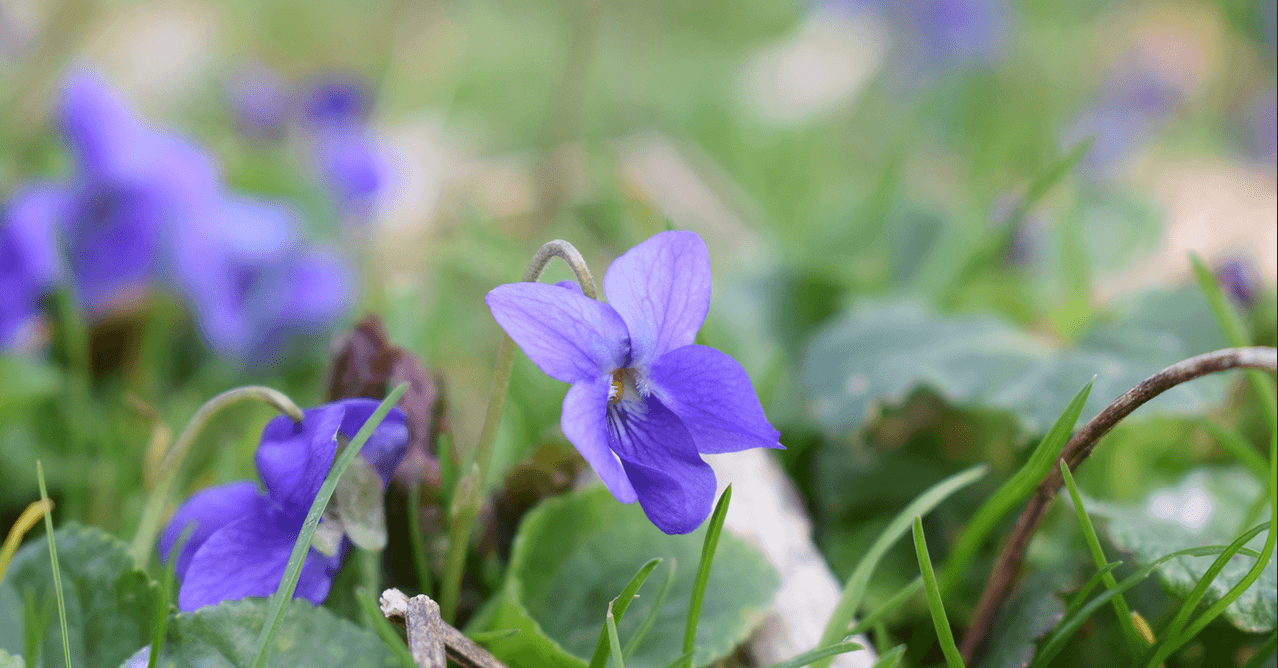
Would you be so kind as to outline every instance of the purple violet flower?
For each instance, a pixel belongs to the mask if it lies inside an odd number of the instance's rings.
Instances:
[[[274,357],[291,334],[319,333],[328,330],[346,311],[354,294],[353,278],[345,262],[334,254],[308,248],[301,242],[300,227],[292,211],[281,203],[225,196],[219,201],[215,225],[189,228],[178,240],[176,276],[179,287],[195,310],[199,326],[210,347],[222,355],[259,364]]]
[[[213,213],[219,190],[217,170],[207,154],[183,137],[149,128],[101,78],[84,70],[68,76],[59,110],[59,121],[78,166],[66,194],[63,234],[70,270],[80,301],[92,311],[103,311],[120,299],[141,290],[167,268],[166,245],[181,227],[201,224]]]
[[[711,295],[711,275],[707,248],[695,232],[661,232],[613,261],[602,284],[609,303],[589,299],[574,287],[527,282],[500,285],[485,296],[496,321],[540,369],[557,380],[572,384],[563,403],[560,427],[620,503],[639,502],[652,523],[668,534],[689,533],[709,515],[715,492],[715,475],[699,454],[726,453],[758,447],[781,448],[778,431],[769,423],[746,373],[729,355],[693,342],[707,314]]]
[[[1123,73],[1113,78],[1103,89],[1096,102],[1083,111],[1064,135],[1063,147],[1068,150],[1082,140],[1094,137],[1094,142],[1080,163],[1079,172],[1094,179],[1112,178],[1123,162],[1142,148],[1153,138],[1160,125],[1170,117],[1180,100],[1180,92],[1153,72]]]
[[[30,336],[32,323],[39,313],[39,297],[55,283],[60,272],[56,240],[56,225],[61,216],[63,193],[56,185],[37,185],[27,187],[15,193],[0,212],[0,350],[19,346]]]
[[[256,64],[244,68],[227,84],[226,94],[240,130],[247,136],[257,141],[279,141],[286,135],[294,101],[288,86],[278,74],[264,65]]]
[[[362,217],[370,211],[374,198],[384,185],[386,168],[380,151],[369,130],[367,121],[371,106],[368,90],[359,77],[334,75],[319,79],[312,87],[305,107],[305,116],[313,135],[314,157],[318,172],[333,196],[346,212]]]
[[[1243,258],[1232,258],[1218,265],[1215,271],[1216,276],[1225,294],[1229,296],[1235,303],[1244,309],[1250,308],[1254,302],[1260,289],[1261,279],[1254,265]]]
[[[175,573],[180,582],[179,610],[186,611],[250,596],[270,596],[277,589],[306,516],[335,459],[339,436],[350,440],[380,404],[373,399],[346,399],[304,411],[304,419],[296,424],[286,416],[276,417],[265,426],[255,460],[266,493],[250,480],[210,487],[190,497],[176,512],[157,543],[164,562],[187,524],[196,523],[193,531],[175,560]],[[383,490],[406,450],[408,432],[403,412],[394,407],[359,453],[380,475]],[[342,559],[342,547],[330,558],[312,547],[307,556],[294,596],[318,605],[326,599]]]

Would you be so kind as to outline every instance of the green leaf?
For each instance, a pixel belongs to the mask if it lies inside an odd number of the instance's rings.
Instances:
[[[144,573],[135,569],[124,542],[98,529],[68,523],[55,533],[61,577],[63,581],[71,662],[77,668],[116,668],[138,649],[150,642],[154,618],[155,595],[152,590],[153,585]],[[38,602],[52,601],[54,586],[46,534],[30,542],[18,551],[0,588],[0,625],[10,630],[11,634],[0,632],[0,648],[13,654],[21,653],[24,624],[21,603],[9,605],[5,601],[20,601],[29,590]],[[62,636],[57,624],[51,624],[40,648],[41,665],[50,668],[63,665]]]
[[[375,634],[301,599],[294,599],[272,642],[272,651],[265,665],[283,668],[302,666],[315,668],[393,668],[399,665],[381,639]],[[238,668],[247,665],[254,655],[255,643],[267,613],[269,601],[260,597],[235,601],[228,601],[190,613],[178,613],[171,618],[163,666],[176,668]]]
[[[1227,544],[1251,525],[1269,520],[1269,511],[1266,507],[1258,514],[1251,511],[1267,492],[1265,487],[1243,468],[1230,467],[1200,469],[1190,473],[1175,486],[1154,491],[1141,503],[1130,506],[1110,504],[1084,497],[1089,513],[1109,519],[1105,532],[1116,547],[1133,555],[1137,564],[1144,565],[1179,549],[1210,544]],[[1226,609],[1222,616],[1243,632],[1256,633],[1274,630],[1278,592],[1278,573],[1272,560],[1256,582]],[[1213,560],[1200,557],[1179,557],[1160,566],[1156,572],[1164,587],[1177,596],[1186,597],[1211,566]],[[1254,563],[1252,559],[1238,558],[1231,561],[1216,578],[1203,596],[1202,605],[1208,605],[1217,600],[1246,575]],[[1262,534],[1247,544],[1248,549],[1259,550],[1265,541]]]
[[[910,302],[861,304],[821,331],[809,347],[802,378],[812,392],[815,417],[823,430],[840,437],[860,429],[884,403],[899,403],[916,388],[926,386],[955,406],[991,408],[1010,412],[1027,431],[1040,432],[1050,426],[1080,386],[1096,375],[1095,385],[1081,415],[1088,418],[1141,380],[1186,357],[1224,347],[1224,339],[1215,329],[1205,298],[1193,291],[1183,290],[1172,293],[1150,293],[1123,307],[1120,318],[1091,328],[1075,346],[1064,348],[989,316],[944,315]],[[1175,387],[1150,403],[1160,410],[1179,414],[1199,412],[1224,400],[1228,379],[1213,377]]]
[[[514,542],[509,570],[485,628],[521,628],[517,636],[492,641],[489,649],[500,658],[518,658],[519,665],[558,665],[585,668],[599,634],[599,615],[641,565],[655,557],[695,564],[702,550],[706,527],[682,536],[667,536],[654,527],[637,505],[618,504],[602,486],[546,500],[523,519]],[[778,573],[756,549],[730,534],[721,536],[702,611],[693,663],[702,667],[730,653],[756,626],[780,585]],[[642,643],[626,661],[627,668],[662,668],[681,656],[680,645],[695,577],[694,569],[679,569],[668,600],[653,622],[651,637],[663,641]],[[645,622],[655,599],[644,596],[635,599],[618,627],[622,642]]]

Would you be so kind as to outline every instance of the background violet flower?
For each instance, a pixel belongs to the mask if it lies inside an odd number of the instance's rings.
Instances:
[[[609,303],[592,300],[565,286],[526,282],[498,286],[485,297],[495,319],[539,368],[555,379],[572,384],[563,403],[561,429],[617,499],[625,504],[637,500],[651,521],[666,534],[692,532],[710,513],[715,489],[715,474],[699,453],[728,453],[756,447],[781,448],[778,431],[768,422],[746,372],[728,355],[693,342],[707,314],[711,293],[711,276],[707,248],[695,232],[662,232],[627,252],[611,265],[602,284]]]
[[[0,212],[0,351],[22,343],[31,323],[38,314],[40,297],[54,283],[59,271],[55,226],[61,214],[62,193],[56,186],[41,185],[28,187],[17,192]]]
[[[175,573],[180,582],[179,607],[182,612],[250,596],[270,596],[278,586],[309,508],[335,460],[339,435],[350,440],[380,404],[374,399],[347,399],[304,411],[304,419],[296,424],[285,416],[276,417],[265,426],[256,459],[265,494],[251,480],[211,487],[192,496],[178,509],[159,539],[159,552],[164,562],[187,524],[194,523],[194,529],[175,561]],[[360,452],[380,475],[383,489],[406,450],[408,432],[403,412],[393,407]],[[312,547],[302,569],[295,596],[319,605],[327,596],[342,559],[342,548],[329,558]]]

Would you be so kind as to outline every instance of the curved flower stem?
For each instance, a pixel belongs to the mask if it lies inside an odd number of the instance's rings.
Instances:
[[[458,482],[457,489],[471,490],[470,494],[454,494],[450,517],[450,548],[441,586],[440,603],[442,618],[451,623],[454,619],[458,602],[466,543],[483,499],[482,486],[488,475],[496,436],[509,386],[516,346],[508,335],[504,335],[498,354],[486,416],[470,471]],[[592,299],[598,299],[593,278],[583,257],[571,243],[559,239],[546,242],[534,255],[524,275],[523,282],[536,282],[542,275],[552,259],[557,257],[565,261],[572,270],[584,295]]]
[[[1205,375],[1233,369],[1254,369],[1274,372],[1278,367],[1278,351],[1268,347],[1244,347],[1226,349],[1204,354],[1179,362],[1146,379],[1116,399],[1083,427],[1064,446],[1058,458],[1075,470],[1092,451],[1099,440],[1123,419],[1143,404],[1173,387]],[[989,630],[1000,608],[1010,594],[1026,548],[1063,483],[1062,471],[1054,468],[1042,481],[1020,517],[1014,530],[1000,552],[962,643],[961,652],[965,661],[970,663]]]
[[[177,439],[165,454],[155,472],[155,486],[150,492],[136,533],[130,546],[129,552],[138,568],[143,568],[149,559],[152,547],[158,534],[161,514],[182,463],[195,440],[214,415],[232,405],[247,401],[260,401],[272,406],[295,422],[300,422],[303,418],[302,410],[288,397],[279,391],[263,386],[246,386],[229,390],[210,399],[191,418]]]

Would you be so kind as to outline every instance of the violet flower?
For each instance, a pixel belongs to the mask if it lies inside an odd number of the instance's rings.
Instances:
[[[259,141],[280,141],[286,136],[293,105],[292,93],[280,75],[264,65],[254,64],[242,69],[226,86],[226,94],[239,128],[246,136]]]
[[[1104,180],[1113,177],[1122,163],[1142,148],[1152,139],[1159,128],[1171,115],[1180,100],[1180,92],[1153,72],[1138,72],[1115,76],[1103,89],[1094,103],[1082,112],[1066,132],[1061,146],[1067,151],[1081,141],[1094,137],[1094,142],[1080,163],[1079,172],[1091,178]]]
[[[37,185],[25,188],[15,193],[0,212],[0,350],[21,346],[30,336],[32,324],[39,314],[40,298],[55,282],[60,272],[55,233],[63,202],[62,191],[54,185]]]
[[[193,226],[176,239],[176,279],[180,290],[192,305],[202,334],[212,349],[222,355],[256,364],[271,360],[293,334],[315,334],[329,330],[346,311],[354,294],[353,278],[347,265],[338,256],[303,245],[300,227],[292,211],[281,203],[226,196],[218,200],[215,225]]]
[[[367,89],[361,80],[356,77],[331,76],[320,80],[311,88],[304,114],[312,132],[316,167],[333,197],[347,212],[361,216],[370,212],[374,198],[384,185],[386,167],[382,156],[369,130],[367,121],[371,106]]]
[[[167,269],[167,244],[181,227],[202,224],[213,214],[219,192],[217,171],[208,154],[181,136],[149,128],[99,76],[79,70],[68,77],[57,116],[76,162],[76,172],[65,195],[63,234],[71,274],[80,300],[91,312],[104,310],[115,302],[142,289]]]
[[[1229,296],[1237,305],[1244,309],[1248,309],[1254,304],[1261,286],[1261,279],[1254,265],[1242,258],[1232,258],[1218,265],[1215,270],[1216,276],[1225,294]]]
[[[611,265],[602,283],[608,304],[585,297],[577,288],[529,282],[500,285],[485,297],[497,322],[544,373],[572,385],[564,400],[561,421],[563,432],[621,503],[638,501],[651,521],[667,534],[687,533],[699,526],[712,509],[716,476],[699,454],[734,452],[757,447],[781,448],[778,431],[768,422],[746,372],[729,355],[693,342],[707,314],[711,295],[711,276],[707,248],[695,232],[662,232],[627,252]]]
[[[304,411],[304,419],[296,424],[286,416],[276,417],[265,426],[256,459],[265,494],[251,481],[240,481],[206,489],[190,497],[175,514],[157,542],[162,561],[167,561],[177,540],[188,524],[196,524],[175,562],[175,573],[180,582],[179,609],[185,611],[250,596],[270,597],[278,587],[307,514],[335,459],[339,436],[350,440],[380,404],[376,399],[347,399]],[[380,475],[383,489],[404,454],[408,438],[404,415],[397,407],[392,409],[359,453]],[[317,605],[325,601],[342,560],[342,547],[330,558],[312,547],[302,568],[295,595]]]

